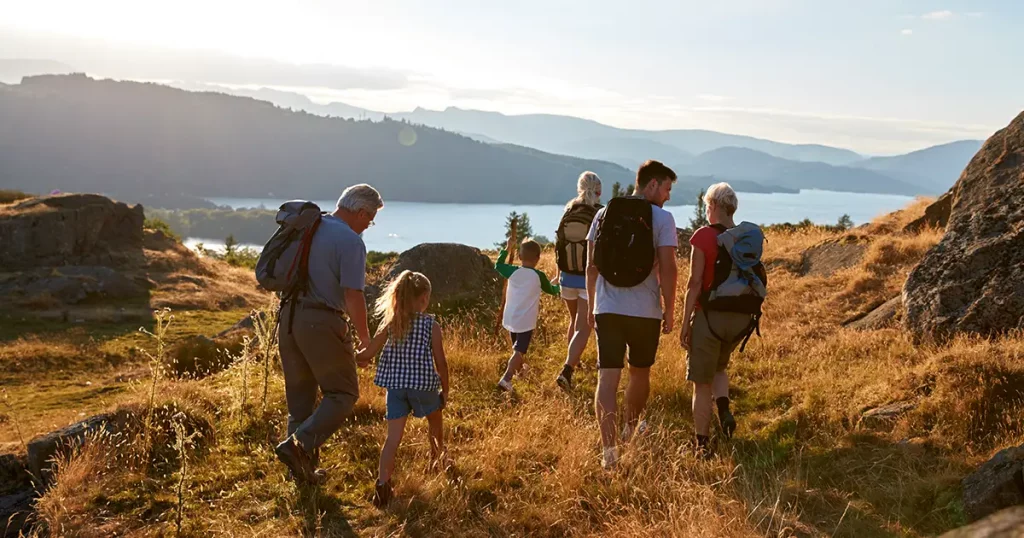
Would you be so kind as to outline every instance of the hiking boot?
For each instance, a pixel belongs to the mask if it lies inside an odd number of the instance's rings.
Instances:
[[[720,411],[719,413],[720,423],[723,434],[726,439],[731,439],[736,429],[737,425],[735,418],[730,411],[726,410],[724,412]]]
[[[510,393],[513,392],[513,387],[511,382],[510,382],[503,379],[498,382],[497,386],[499,390]]]
[[[375,482],[375,491],[373,501],[374,506],[380,509],[386,508],[393,498],[394,494],[392,485],[390,480],[383,484],[379,482]]]
[[[617,467],[619,456],[618,447],[610,447],[603,450],[601,465],[605,471],[612,471]]]
[[[559,375],[556,379],[556,383],[561,389],[567,393],[572,392],[572,382],[571,377],[566,376],[564,373]]]
[[[276,446],[275,453],[280,461],[286,465],[297,482],[306,483],[313,483],[316,479],[311,457],[299,444],[294,435],[289,437],[284,441]]]

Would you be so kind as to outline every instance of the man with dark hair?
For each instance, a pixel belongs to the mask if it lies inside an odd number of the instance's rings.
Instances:
[[[676,173],[658,161],[647,161],[638,170],[633,198],[615,198],[596,215],[588,237],[587,294],[592,298],[588,320],[592,328],[596,326],[599,376],[595,399],[595,407],[600,429],[603,449],[602,466],[609,469],[614,467],[619,456],[617,444],[617,391],[628,350],[629,381],[626,388],[622,440],[627,442],[635,432],[642,432],[647,425],[639,420],[646,406],[650,388],[650,368],[654,363],[661,333],[669,333],[673,330],[677,272],[675,261],[677,237],[673,215],[661,207],[669,200]]]

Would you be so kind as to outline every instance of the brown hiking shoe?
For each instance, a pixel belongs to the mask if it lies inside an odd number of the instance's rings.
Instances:
[[[375,491],[373,499],[373,504],[378,508],[382,509],[388,506],[392,499],[394,494],[392,485],[390,480],[383,484],[376,482],[375,485]]]
[[[280,461],[288,467],[296,481],[304,483],[316,483],[315,472],[311,456],[301,447],[293,434],[275,448],[275,453]]]

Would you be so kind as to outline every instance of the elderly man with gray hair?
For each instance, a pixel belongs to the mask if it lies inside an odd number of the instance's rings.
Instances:
[[[366,249],[361,234],[374,224],[375,215],[384,204],[380,195],[372,186],[362,184],[348,187],[341,195],[334,213],[324,215],[311,241],[308,259],[308,292],[295,299],[294,316],[282,316],[279,331],[280,352],[289,414],[288,438],[277,446],[275,451],[279,459],[288,466],[297,480],[311,482],[321,477],[315,468],[318,449],[337,430],[352,412],[359,395],[354,334],[364,343],[370,341],[367,323],[367,311],[363,291],[365,283]],[[316,404],[318,386],[322,395],[321,403]]]

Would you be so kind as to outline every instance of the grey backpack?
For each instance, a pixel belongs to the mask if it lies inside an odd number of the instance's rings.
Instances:
[[[305,292],[308,284],[308,261],[311,242],[321,222],[322,212],[314,202],[294,200],[281,205],[275,219],[279,227],[267,242],[258,259],[255,269],[255,275],[260,285],[269,291],[278,292],[282,301],[294,299]]]

